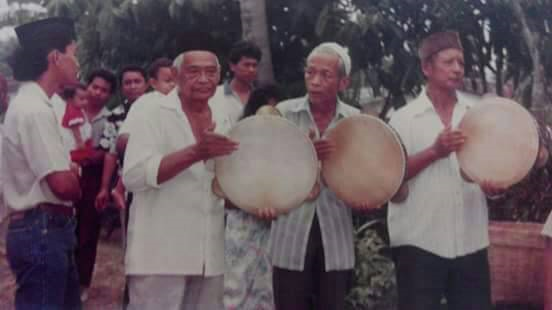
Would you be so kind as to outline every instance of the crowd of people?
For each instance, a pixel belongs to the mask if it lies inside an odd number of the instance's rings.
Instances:
[[[103,68],[92,71],[83,83],[76,78],[79,70],[74,22],[65,18],[48,18],[16,27],[19,44],[11,62],[14,78],[22,83],[16,95],[10,100],[2,130],[2,192],[6,207],[3,214],[9,222],[6,243],[8,263],[16,279],[15,309],[81,309],[92,281],[103,212],[111,200],[120,212],[125,238],[125,309],[276,309],[281,310],[344,309],[354,270],[353,213],[371,210],[370,204],[346,205],[322,182],[319,196],[284,215],[267,206],[259,206],[257,213],[248,213],[212,193],[213,159],[234,153],[241,145],[225,134],[242,119],[252,116],[261,106],[275,106],[286,119],[311,136],[319,161],[327,158],[336,148],[324,135],[340,120],[361,112],[339,100],[339,93],[348,88],[352,66],[347,49],[334,42],[321,43],[307,55],[304,75],[306,95],[284,101],[277,85],[256,85],[258,64],[263,54],[253,42],[237,41],[228,55],[231,78],[221,83],[221,66],[216,54],[206,47],[183,51],[173,60],[164,57],[153,61],[148,69],[128,64],[116,74]],[[459,92],[464,78],[463,47],[456,32],[437,32],[425,38],[418,47],[421,67],[427,83],[420,95],[393,115],[389,123],[400,136],[408,154],[407,167],[408,197],[390,202],[388,220],[391,247],[397,273],[399,309],[439,309],[443,297],[451,309],[491,309],[487,198],[493,198],[507,190],[488,181],[480,185],[466,182],[460,175],[455,154],[467,139],[457,126],[465,112],[477,101]],[[124,102],[110,111],[106,106],[119,89]],[[0,102],[7,102],[5,80],[0,78]],[[544,232],[552,237],[552,223],[548,223]]]

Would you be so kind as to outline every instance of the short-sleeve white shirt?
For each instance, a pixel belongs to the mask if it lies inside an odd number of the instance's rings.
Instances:
[[[461,176],[456,153],[451,153],[449,156],[434,162],[408,181],[409,195],[403,203],[389,203],[388,224],[391,246],[411,245],[415,246],[445,258],[453,258],[469,254],[489,246],[488,231],[488,212],[485,195],[477,184],[465,182]],[[409,155],[413,155],[431,146],[444,127],[424,89],[417,98],[393,114],[389,125],[395,128],[402,140]],[[467,110],[478,101],[458,91],[457,96],[458,100],[454,108],[452,122],[453,129],[457,126]]]
[[[11,211],[20,211],[32,208],[39,203],[51,203],[71,205],[71,202],[58,199],[51,190],[45,178],[48,174],[59,171],[66,171],[70,169],[70,158],[63,144],[59,125],[50,100],[40,86],[34,82],[28,82],[23,84],[9,105],[4,124],[2,167],[2,172],[4,176],[4,183],[3,188],[6,202]]]

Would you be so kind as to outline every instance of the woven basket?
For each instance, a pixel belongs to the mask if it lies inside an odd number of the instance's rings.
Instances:
[[[493,303],[543,305],[544,283],[543,260],[545,241],[541,233],[543,225],[535,223],[495,222],[491,222],[489,226],[490,243],[489,256],[491,273],[492,297]]]

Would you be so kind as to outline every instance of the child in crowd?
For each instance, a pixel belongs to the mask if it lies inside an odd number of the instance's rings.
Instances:
[[[272,286],[272,266],[268,256],[267,248],[271,225],[270,221],[263,220],[234,207],[227,200],[227,219],[225,233],[225,261],[226,267],[225,274],[224,301],[226,309],[274,309],[274,304]],[[274,106],[281,99],[279,87],[270,84],[253,90],[243,112],[242,119],[255,115],[264,106]]]
[[[74,138],[74,143],[70,149],[71,160],[76,163],[81,164],[83,160],[89,159],[89,154],[92,149],[91,125],[87,120],[85,115],[83,109],[88,103],[86,88],[83,84],[76,84],[65,87],[62,93],[62,97],[67,102],[62,121],[62,126],[71,130]]]
[[[164,96],[169,94],[176,86],[176,71],[171,60],[167,58],[158,58],[149,66],[148,71],[149,78],[148,83],[153,90],[143,95],[134,103],[132,108],[133,112],[129,112],[127,118],[120,129],[119,135],[126,135],[132,126],[135,113],[136,114],[140,114],[145,105],[147,105],[149,100],[158,96]],[[120,209],[126,208],[125,189],[120,177],[111,193],[115,204]],[[117,150],[121,157],[126,146],[126,139],[117,139]]]
[[[148,69],[149,79],[149,84],[153,90],[162,94],[166,95],[173,90],[176,85],[176,70],[173,66],[173,61],[167,58],[159,58],[152,63]]]

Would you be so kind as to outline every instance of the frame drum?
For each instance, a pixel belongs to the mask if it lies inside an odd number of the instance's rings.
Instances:
[[[484,181],[489,181],[499,186],[508,187],[521,181],[531,170],[536,162],[539,151],[539,133],[537,123],[533,117],[524,107],[512,100],[499,97],[487,97],[466,112],[458,127],[466,136],[466,141],[457,154],[461,171],[468,179],[480,184]]]
[[[267,115],[255,115],[240,121],[227,135],[232,139],[239,142],[238,150],[230,155],[215,159],[215,174],[221,191],[234,205],[251,213],[260,208],[273,208],[283,213],[300,206],[307,199],[317,179],[319,165],[314,147],[310,139],[304,132],[291,122],[279,116]]]
[[[366,204],[374,207],[378,207],[385,203],[395,195],[399,189],[406,174],[406,167],[407,159],[405,150],[399,137],[392,128],[378,118],[370,115],[356,115],[342,120],[333,128],[328,131],[327,138],[334,143],[336,150],[322,164],[322,175],[327,185],[340,199],[349,204]]]

